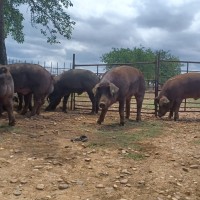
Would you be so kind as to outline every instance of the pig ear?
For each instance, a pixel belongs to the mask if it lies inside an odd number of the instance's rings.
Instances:
[[[113,97],[119,90],[119,88],[115,85],[112,83],[108,84],[110,85],[110,92]]]
[[[159,105],[161,106],[166,105],[170,102],[168,98],[164,96],[161,98],[160,97]]]
[[[99,87],[99,84],[96,84],[94,88],[92,90],[93,94],[96,95],[98,87]]]

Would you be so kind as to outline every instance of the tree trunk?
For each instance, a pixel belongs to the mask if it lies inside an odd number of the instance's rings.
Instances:
[[[3,3],[4,5],[4,0],[0,0],[0,64],[4,64],[3,65],[7,64],[7,57],[6,50],[5,41],[4,26],[4,13],[3,15],[4,11],[3,13],[4,10],[3,5],[4,7]]]

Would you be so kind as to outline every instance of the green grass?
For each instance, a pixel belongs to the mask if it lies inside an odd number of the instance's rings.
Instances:
[[[20,133],[21,131],[22,130],[17,127],[15,126],[10,126],[6,124],[2,124],[4,125],[0,124],[0,132],[9,132],[9,133],[11,132]]]
[[[135,160],[139,160],[144,158],[145,149],[145,145],[142,145],[142,143],[145,139],[154,138],[161,134],[163,129],[162,126],[161,122],[157,121],[153,122],[144,121],[146,122],[135,122],[131,121],[133,122],[128,122],[124,125],[126,126],[112,125],[108,125],[97,129],[96,133],[94,133],[96,137],[94,138],[93,142],[89,144],[90,147],[95,148],[102,147],[106,148],[129,149],[137,151],[136,153],[131,151],[126,154],[125,153],[125,157],[130,158]]]
[[[129,153],[126,155],[124,156],[127,158],[135,160],[141,160],[145,158],[144,154],[140,153],[131,153],[133,152]]]
[[[200,140],[198,140],[193,143],[200,145]]]

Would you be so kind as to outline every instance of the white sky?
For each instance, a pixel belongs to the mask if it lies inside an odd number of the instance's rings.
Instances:
[[[72,53],[76,54],[76,64],[91,63],[100,63],[100,58],[102,54],[110,52],[114,48],[132,48],[142,46],[156,50],[163,49],[180,58],[180,60],[200,61],[200,0],[170,0],[166,1],[162,0],[90,0],[72,0],[73,6],[68,11],[71,17],[76,23],[71,40],[60,37],[61,44],[51,45],[46,43],[46,39],[40,34],[40,30],[35,29],[31,27],[28,20],[24,21],[25,42],[22,44],[18,44],[9,37],[6,41],[7,52],[8,58],[22,60],[37,62],[56,62],[61,63],[66,62],[68,66],[72,61]],[[24,12],[27,16],[26,19],[28,19],[28,13]]]

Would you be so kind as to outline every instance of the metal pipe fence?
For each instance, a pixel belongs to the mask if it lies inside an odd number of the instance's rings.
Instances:
[[[150,79],[145,78],[145,79],[146,83],[146,91],[143,103],[142,112],[142,113],[149,114],[153,114],[157,117],[158,107],[154,102],[155,97],[158,96],[159,93],[162,87],[162,79],[167,80],[172,77],[169,73],[163,74],[161,72],[161,68],[165,65],[169,63],[177,63],[181,65],[181,73],[185,73],[194,72],[199,73],[200,71],[200,62],[192,61],[175,61],[161,60],[159,54],[155,59],[155,61],[149,62],[124,63],[118,63],[108,64],[110,65],[108,66],[129,65],[138,67],[142,65],[144,69],[149,67],[153,68],[154,72],[153,77],[152,75]],[[180,108],[180,112],[200,112],[200,100],[189,99],[185,99],[182,103]],[[75,54],[73,57],[73,68],[85,68],[90,67],[94,72],[96,68],[96,74],[101,75],[100,71],[102,71],[101,68],[107,69],[106,68],[108,65],[106,64],[76,64],[75,61]],[[86,105],[86,100],[82,101],[81,100],[82,96],[75,95],[73,98],[73,105],[74,105],[73,109],[90,109],[91,105],[90,104],[88,108]],[[134,98],[132,98],[131,105],[131,112],[136,112],[136,103]],[[110,111],[118,111],[118,106],[116,102],[110,109]],[[146,78],[148,76],[144,74]],[[85,105],[82,105],[84,101]]]
[[[200,62],[192,61],[175,61],[161,60],[158,54],[154,61],[150,62],[125,63],[115,63],[107,65],[102,63],[92,64],[76,64],[75,54],[74,53],[72,65],[68,66],[64,63],[62,64],[50,62],[28,62],[34,64],[38,64],[42,66],[49,71],[52,75],[56,75],[60,74],[64,71],[66,71],[70,69],[74,69],[81,68],[90,70],[96,73],[100,77],[106,72],[108,67],[123,65],[129,65],[138,67],[143,69],[146,83],[146,91],[143,103],[142,113],[149,114],[153,114],[157,116],[158,108],[154,103],[154,98],[158,95],[161,88],[164,80],[171,78],[170,73],[163,74],[161,70],[164,67],[168,64],[174,63],[178,64],[177,63],[181,65],[181,73],[186,73],[193,72],[200,73]],[[72,94],[70,103],[68,101],[68,107],[73,110],[91,110],[92,105],[86,93],[81,94],[83,95]],[[180,112],[200,112],[200,100],[186,99],[181,103]],[[136,112],[136,103],[134,98],[132,98],[131,105],[131,112]],[[116,103],[111,106],[110,111],[114,112],[118,111],[118,104]],[[8,64],[15,63],[23,63],[19,60],[8,60]],[[154,72],[151,76],[147,74],[150,68]]]

